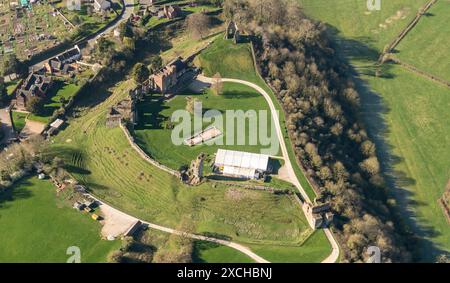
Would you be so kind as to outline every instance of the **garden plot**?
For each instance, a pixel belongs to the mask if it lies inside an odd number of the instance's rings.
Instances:
[[[71,29],[70,25],[65,24],[64,20],[54,12],[53,8],[48,3],[38,3],[25,7],[19,7],[11,4],[12,2],[5,0],[1,0],[0,5],[0,39],[2,43],[0,48],[2,55],[11,54],[16,54],[18,58],[22,60],[27,59],[36,54],[52,47],[58,44],[71,33]]]

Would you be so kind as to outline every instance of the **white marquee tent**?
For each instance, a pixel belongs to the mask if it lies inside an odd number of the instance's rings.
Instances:
[[[228,150],[219,149],[217,152],[214,166],[219,167],[223,174],[247,178],[255,178],[257,171],[267,171],[268,167],[269,157],[268,155]]]

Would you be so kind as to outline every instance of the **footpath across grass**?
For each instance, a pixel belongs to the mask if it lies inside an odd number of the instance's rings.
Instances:
[[[102,240],[100,236],[101,225],[86,214],[79,212],[64,204],[56,195],[55,187],[47,180],[39,180],[34,177],[19,182],[10,189],[0,193],[0,241],[0,262],[54,262],[65,263],[70,256],[66,253],[68,248],[72,246],[79,247],[81,252],[81,262],[106,262],[107,253],[120,247],[120,241],[112,241]]]
[[[365,1],[348,0],[299,0],[308,16],[326,22],[332,31],[336,31],[336,40],[339,47],[359,72],[365,85],[360,88],[363,114],[370,134],[383,142],[383,146],[377,145],[380,151],[379,158],[389,167],[386,173],[394,178],[396,184],[389,189],[391,193],[397,197],[398,208],[404,220],[410,223],[412,228],[421,238],[416,247],[420,260],[434,262],[437,254],[450,251],[450,228],[437,201],[442,195],[445,185],[450,177],[449,132],[449,118],[450,92],[446,87],[394,65],[384,65],[385,71],[382,77],[373,76],[374,65],[383,48],[399,34],[415,16],[419,8],[425,4],[427,0],[411,0],[383,1],[381,11],[368,12],[365,6]],[[448,80],[448,37],[448,2],[438,1],[398,46],[395,55],[405,62]]]
[[[390,173],[397,181],[398,186],[406,197],[406,202],[401,204],[411,206],[415,211],[415,225],[418,234],[424,238],[421,245],[417,245],[424,260],[433,261],[439,250],[450,251],[450,227],[438,202],[450,177],[450,156],[449,152],[450,136],[450,124],[444,121],[450,121],[450,113],[448,109],[450,105],[450,93],[447,88],[425,78],[419,77],[399,66],[395,66],[391,72],[396,75],[394,80],[369,78],[370,84],[377,93],[383,94],[382,99],[390,108],[383,116],[390,130],[385,137],[391,146],[395,162]],[[379,114],[375,107],[365,107],[365,115],[376,118]],[[371,125],[377,131],[377,125]]]

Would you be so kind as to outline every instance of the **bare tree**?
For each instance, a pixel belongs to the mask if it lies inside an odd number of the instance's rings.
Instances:
[[[223,84],[222,79],[220,73],[217,72],[213,77],[213,80],[211,88],[214,94],[217,95],[221,95],[223,92]]]
[[[210,24],[210,18],[206,15],[203,13],[199,12],[189,15],[186,19],[186,21],[187,29],[192,36],[193,37],[197,39],[203,39],[207,34],[209,30]]]

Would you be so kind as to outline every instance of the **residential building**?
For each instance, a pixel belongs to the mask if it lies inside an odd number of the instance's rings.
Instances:
[[[81,58],[81,51],[76,44],[73,48],[57,56],[52,58],[45,64],[45,68],[47,72],[51,74],[55,73],[59,73],[65,75],[69,73],[76,68],[74,62]]]
[[[32,97],[45,97],[50,89],[53,82],[52,78],[41,74],[31,73],[16,92],[15,107],[24,110],[27,106],[27,104]]]

